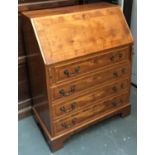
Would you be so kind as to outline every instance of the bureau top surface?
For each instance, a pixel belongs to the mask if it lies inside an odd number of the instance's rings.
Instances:
[[[113,48],[130,44],[133,42],[132,36],[129,29],[122,12],[118,6],[106,3],[96,3],[98,4],[79,5],[75,6],[52,9],[34,11],[24,12],[23,14],[30,19],[39,47],[41,53],[45,64],[47,65],[57,63],[68,60],[91,54]]]

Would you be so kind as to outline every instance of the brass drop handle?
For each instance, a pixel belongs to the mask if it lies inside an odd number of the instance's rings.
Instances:
[[[123,103],[123,100],[121,98],[119,101],[113,100],[112,103],[113,106],[117,106],[119,104]]]
[[[61,125],[63,128],[67,128],[68,127],[66,123],[61,123]]]
[[[75,85],[73,85],[69,88],[71,89],[67,92],[66,93],[64,89],[60,89],[59,93],[64,96],[68,96],[75,92]]]
[[[66,112],[64,113],[69,112],[75,109],[76,105],[76,102],[75,102],[71,103],[71,104],[70,108],[66,109],[64,106],[60,107],[60,111],[64,112]]]
[[[66,129],[71,127],[71,125],[65,123],[61,123],[61,126]]]
[[[65,122],[61,123],[61,125],[62,127],[66,129],[72,127],[73,124],[74,126],[77,122],[77,118],[73,118],[75,119],[72,119],[71,124],[63,123]]]
[[[115,86],[112,87],[113,92],[117,92],[118,90],[118,88]],[[125,86],[122,82],[119,87],[120,87],[120,89],[124,89],[125,87]]]
[[[72,73],[67,69],[64,70],[64,74],[68,76],[68,77],[72,77],[76,75],[76,73],[79,73],[80,71],[80,66],[76,66],[78,67],[75,67],[75,71],[76,72]]]
[[[120,53],[118,55],[120,59],[124,56],[122,55],[124,54]]]
[[[111,61],[114,61],[115,60],[115,56],[113,54],[110,58]]]
[[[119,77],[119,73],[116,71],[114,71],[113,74],[114,77]],[[126,68],[122,68],[121,71],[122,74],[124,74],[128,71],[127,70]]]
[[[122,58],[123,56],[123,54],[121,53],[113,55],[110,57],[111,62],[112,61],[114,61]]]

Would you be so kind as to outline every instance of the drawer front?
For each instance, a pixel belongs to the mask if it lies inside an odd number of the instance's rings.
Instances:
[[[130,65],[128,64],[123,64],[123,65],[111,68],[97,73],[92,74],[87,77],[85,77],[79,80],[71,81],[73,82],[68,82],[64,84],[62,84],[58,86],[53,86],[51,92],[51,96],[52,100],[55,100],[68,97],[69,96],[71,96],[79,92],[84,90],[89,89],[94,86],[98,84],[100,84],[108,81],[109,82],[115,80],[119,80],[117,79],[122,78],[130,75]]]
[[[76,112],[81,109],[87,106],[92,106],[90,105],[95,104],[94,102],[101,100],[105,97],[113,95],[116,95],[123,92],[123,91],[128,90],[129,92],[129,83],[130,83],[128,79],[123,81],[101,87],[94,90],[90,93],[76,98],[72,100],[70,100],[66,102],[61,102],[57,104],[57,103],[53,105],[52,104],[53,118],[56,119],[60,117],[63,117],[65,115],[72,114],[70,113]]]
[[[55,134],[59,134],[60,132],[64,132],[74,128],[81,124],[86,122],[100,115],[104,114],[104,113],[119,107],[127,103],[128,103],[129,94],[127,93],[120,96],[112,98],[110,98],[104,101],[102,101],[96,104],[92,105],[89,109],[85,109],[82,111],[81,111],[78,113],[71,116],[67,119],[63,119],[61,120],[55,121]]]
[[[88,59],[80,62],[72,63],[66,65],[60,66],[56,66],[55,69],[55,73],[56,77],[55,82],[65,80],[75,76],[82,75],[83,73],[92,72],[96,69],[100,68],[101,67],[105,67],[105,66],[114,64],[120,62],[124,60],[129,60],[130,58],[130,51],[129,47],[128,47],[115,51],[106,53],[103,55],[99,55]]]

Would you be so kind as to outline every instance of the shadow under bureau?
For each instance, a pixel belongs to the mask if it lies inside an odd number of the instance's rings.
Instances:
[[[42,128],[51,149],[56,150],[62,147],[64,142],[69,136],[97,122],[112,116],[119,114],[123,117],[127,116],[130,112],[129,96],[130,88],[131,64],[131,56],[133,40],[129,29],[122,12],[119,6],[106,3],[98,3],[86,5],[66,7],[54,9],[49,9],[24,12],[23,15],[23,22],[24,38],[26,46],[26,50],[28,55],[28,65],[30,78],[31,90],[33,98],[33,110],[36,120]]]

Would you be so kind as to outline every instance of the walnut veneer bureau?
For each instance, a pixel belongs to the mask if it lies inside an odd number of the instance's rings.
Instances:
[[[43,130],[44,134],[47,139],[49,145],[52,150],[56,150],[62,147],[65,140],[73,134],[89,126],[114,115],[119,114],[123,117],[128,115],[130,112],[129,96],[130,88],[131,64],[131,54],[133,39],[127,24],[119,6],[106,3],[99,3],[80,6],[63,7],[63,8],[23,12],[24,37],[27,49],[29,73],[31,80],[31,90],[33,98],[33,111],[37,121]]]

